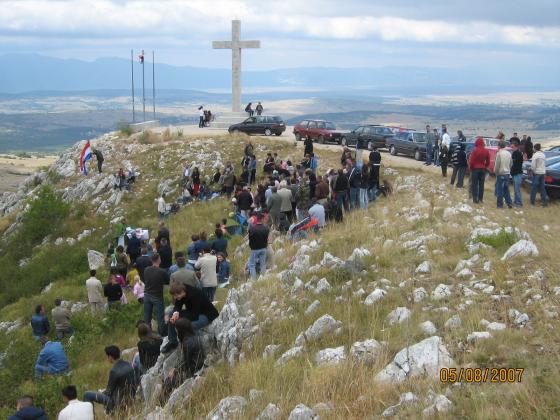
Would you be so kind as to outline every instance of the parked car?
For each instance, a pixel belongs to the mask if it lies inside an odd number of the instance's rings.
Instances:
[[[304,120],[294,126],[293,131],[297,142],[306,138],[309,138],[321,144],[327,142],[333,142],[341,144],[341,138],[349,132],[343,131],[337,130],[334,123],[322,120]]]
[[[397,133],[389,140],[388,145],[390,153],[395,156],[399,153],[413,157],[418,161],[426,159],[426,133],[411,131],[403,131]]]
[[[235,133],[257,134],[269,136],[273,134],[279,137],[286,129],[285,124],[281,118],[277,116],[253,116],[240,123],[231,125],[228,130],[230,134]]]
[[[474,142],[478,137],[482,137],[485,141],[485,145],[489,153],[490,157],[490,163],[488,169],[488,173],[494,175],[494,164],[498,149],[499,140],[494,138],[481,136],[468,137],[465,146],[466,146],[467,160],[474,147]],[[450,144],[449,151],[450,158],[459,143],[455,137]],[[512,149],[509,146],[505,149],[511,152]]]
[[[365,125],[359,127],[344,135],[341,140],[341,144],[344,146],[355,146],[358,140],[359,140],[366,144],[365,148],[370,149],[374,147],[381,148],[386,148],[388,140],[390,140],[394,135],[390,128],[380,125]]]
[[[547,149],[546,152],[556,152],[560,153],[560,145],[556,145],[558,146],[553,146]]]
[[[545,186],[547,193],[549,197],[560,198],[560,156],[554,156],[556,157],[547,158],[546,161]],[[531,168],[531,161],[526,161],[523,166],[523,177],[526,184],[531,185],[533,174]]]

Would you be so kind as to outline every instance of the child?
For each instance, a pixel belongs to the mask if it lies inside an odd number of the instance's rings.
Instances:
[[[230,263],[226,259],[224,253],[218,251],[217,256],[217,274],[219,286],[221,289],[229,285],[230,275]]]
[[[135,277],[134,282],[133,294],[135,295],[137,299],[140,304],[143,304],[144,300],[144,290],[145,286],[143,282],[141,280],[139,275]]]
[[[134,286],[136,283],[136,277],[140,278],[139,277],[139,273],[136,266],[136,263],[134,263],[131,268],[127,275],[126,280],[126,287],[130,288]]]

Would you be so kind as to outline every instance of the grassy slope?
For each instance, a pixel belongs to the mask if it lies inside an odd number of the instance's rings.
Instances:
[[[557,304],[556,299],[547,292],[560,283],[557,252],[553,238],[560,234],[560,227],[552,223],[557,204],[548,209],[527,208],[523,215],[495,210],[488,198],[484,214],[500,224],[518,226],[531,234],[542,255],[535,261],[521,261],[506,265],[498,261],[505,249],[485,250],[483,257],[494,262],[493,272],[488,276],[478,265],[474,270],[478,278],[491,278],[496,286],[512,295],[512,303],[490,304],[487,296],[480,294],[472,299],[475,303],[459,313],[463,322],[460,329],[447,332],[442,330],[444,321],[455,313],[456,306],[465,299],[456,294],[441,304],[451,308],[449,313],[422,312],[426,302],[415,304],[408,300],[413,289],[422,286],[429,292],[439,283],[458,284],[452,272],[458,260],[468,257],[464,244],[469,232],[469,216],[457,216],[458,228],[442,220],[442,208],[464,198],[464,192],[453,193],[449,203],[440,202],[426,191],[423,197],[436,204],[428,220],[412,223],[397,215],[403,206],[412,206],[414,193],[406,192],[381,201],[365,212],[355,212],[341,224],[330,227],[321,233],[321,250],[312,254],[312,265],[320,261],[323,249],[345,259],[354,247],[365,246],[373,252],[366,265],[376,264],[377,269],[353,279],[353,292],[361,287],[370,293],[376,280],[387,277],[393,286],[386,298],[373,307],[364,307],[362,299],[340,292],[339,286],[350,279],[326,270],[316,275],[328,278],[335,291],[317,297],[303,292],[294,299],[281,290],[274,278],[258,283],[252,304],[261,322],[269,316],[268,304],[275,300],[282,309],[293,308],[295,320],[273,319],[245,350],[246,361],[232,368],[222,364],[215,366],[204,385],[193,396],[189,404],[177,413],[177,418],[192,418],[206,415],[224,396],[246,395],[251,388],[265,390],[263,398],[250,405],[247,418],[255,417],[269,402],[277,403],[285,416],[298,403],[332,402],[335,406],[332,417],[361,418],[381,413],[386,406],[396,403],[400,392],[413,391],[424,397],[428,389],[442,392],[445,386],[420,378],[395,387],[379,386],[373,383],[373,377],[402,348],[423,338],[416,324],[428,319],[436,324],[456,361],[461,364],[474,363],[480,366],[526,367],[522,384],[465,385],[451,397],[455,407],[452,415],[489,418],[542,417],[550,418],[558,416],[556,397],[558,390],[558,338],[554,320],[547,319],[540,304],[525,307],[523,281],[538,268],[546,267],[546,282],[529,285],[548,299],[546,304]],[[140,306],[131,304],[122,312],[104,322],[85,313],[76,316],[77,338],[68,349],[73,369],[71,377],[34,384],[31,379],[33,362],[40,347],[32,341],[27,327],[0,339],[0,349],[5,350],[8,340],[13,342],[3,370],[1,415],[7,414],[14,397],[24,392],[32,393],[53,414],[62,407],[58,394],[61,382],[70,381],[79,385],[80,391],[104,387],[109,367],[103,356],[103,347],[112,342],[124,348],[135,346],[136,340],[131,326],[140,315]],[[153,200],[158,180],[180,174],[184,155],[192,138],[158,146],[149,152],[130,157],[144,175],[136,188],[136,197],[127,196],[121,205],[130,223],[155,228],[156,222]],[[308,347],[304,357],[297,358],[281,368],[273,368],[274,359],[264,360],[260,357],[265,346],[272,343],[281,344],[283,351],[291,347],[298,333],[326,312],[344,323],[344,335],[330,336]],[[355,341],[373,338],[388,343],[383,357],[373,366],[368,368],[346,365],[335,367],[316,367],[313,362],[315,351],[326,347],[349,346]],[[213,224],[228,212],[229,202],[218,200],[210,203],[191,205],[169,219],[174,249],[184,249],[191,234],[202,229],[212,230]],[[32,307],[40,301],[49,304],[57,296],[72,300],[86,300],[85,288],[79,287],[88,276],[84,275],[55,280],[57,285],[46,294],[24,297],[0,310],[0,320],[29,319]],[[381,247],[385,239],[398,239],[400,234],[412,230],[422,233],[436,232],[450,239],[444,244],[430,243],[427,250],[443,249],[444,255],[429,255],[435,264],[432,276],[423,278],[413,276],[415,267],[425,259],[396,245],[388,250]],[[507,322],[507,310],[513,306],[531,316],[531,328],[521,330],[511,327],[494,338],[463,351],[459,346],[469,332],[482,330],[477,323],[482,319]],[[213,146],[237,164],[242,152],[241,141],[225,137]],[[391,327],[385,324],[386,314],[397,306],[406,306],[414,312],[409,323]],[[300,157],[289,143],[253,139],[283,156]],[[102,235],[109,230],[106,220],[97,220],[103,229],[87,241],[98,247],[108,238]],[[288,266],[298,247],[287,245],[285,257],[276,261],[279,271]],[[338,152],[321,151],[322,167],[336,166]],[[77,219],[66,223],[67,235],[77,234],[84,228]],[[304,315],[305,308],[316,298],[322,303],[314,315]],[[233,270],[239,280],[245,257],[233,259]],[[440,179],[422,170],[413,170],[438,184]],[[347,303],[335,304],[336,295],[347,295]],[[408,414],[416,417],[418,408],[409,408]],[[551,225],[551,232],[542,231],[543,223]],[[397,285],[406,279],[411,279],[403,289]],[[404,175],[414,171],[396,168]],[[382,207],[388,207],[389,215],[384,215]],[[308,273],[301,278],[306,281],[312,277]],[[505,280],[515,280],[512,286]],[[221,290],[219,301],[225,297]]]

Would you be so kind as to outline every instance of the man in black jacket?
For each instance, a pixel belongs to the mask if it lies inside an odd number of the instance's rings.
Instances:
[[[144,278],[143,280],[145,285],[144,296],[144,322],[149,325],[151,324],[153,310],[155,309],[158,326],[158,333],[163,336],[165,327],[164,318],[164,304],[163,291],[164,285],[168,285],[170,279],[167,270],[160,268],[161,259],[158,253],[155,253],[152,257],[152,266],[148,267],[144,270]]]
[[[101,404],[105,406],[108,413],[112,413],[115,409],[119,410],[125,407],[132,401],[135,395],[137,385],[134,370],[131,364],[120,359],[120,349],[116,346],[112,345],[105,348],[105,352],[109,363],[113,364],[109,376],[107,387],[103,392],[85,391],[82,401]]]
[[[170,293],[173,297],[174,301],[174,306],[173,313],[169,320],[170,324],[174,324],[179,318],[188,318],[192,325],[192,328],[196,331],[210,324],[220,315],[214,306],[199,289],[179,282],[173,282],[170,287]],[[168,342],[162,350],[164,354],[177,347],[178,343],[176,329],[170,325],[168,328]]]
[[[523,172],[522,168],[523,162],[523,154],[519,146],[519,140],[512,142],[512,166],[510,172],[511,176],[513,180],[514,190],[514,207],[522,207],[521,187],[523,179]]]
[[[102,167],[104,159],[102,152],[98,149],[92,148],[92,152],[96,157],[98,169],[99,173],[102,173]]]
[[[144,279],[144,272],[146,268],[152,265],[152,263],[151,259],[148,255],[148,249],[146,245],[141,246],[141,256],[136,259],[136,267],[142,280]]]
[[[162,237],[158,253],[160,255],[161,261],[160,267],[165,270],[167,270],[171,267],[172,263],[173,254],[172,249],[168,242],[167,238]]]
[[[260,268],[260,273],[264,273],[266,270],[266,264],[269,230],[267,226],[262,223],[262,213],[257,213],[257,223],[249,231],[249,244],[251,251],[249,262],[249,270],[252,278],[257,278],[256,268],[257,260]]]
[[[306,137],[306,138],[304,141],[304,156],[313,154],[313,141],[310,137]]]
[[[376,179],[376,188],[379,189],[379,185],[381,160],[381,155],[377,148],[373,146],[373,150],[370,152],[369,159],[369,160],[372,165],[372,175],[373,179]]]
[[[253,198],[247,187],[245,186],[242,191],[238,194],[237,199],[237,204],[240,211],[243,216],[248,219],[250,210],[253,203]]]

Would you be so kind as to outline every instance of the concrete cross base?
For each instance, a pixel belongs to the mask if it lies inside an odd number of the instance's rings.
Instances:
[[[159,120],[149,120],[151,121],[147,121],[138,123],[133,123],[129,125],[133,132],[138,132],[143,131],[147,129],[151,129],[159,127]]]
[[[226,113],[223,113],[216,116],[214,120],[210,125],[209,129],[214,129],[227,130],[231,125],[239,123],[243,121],[248,118],[248,113],[244,112],[230,112]]]

